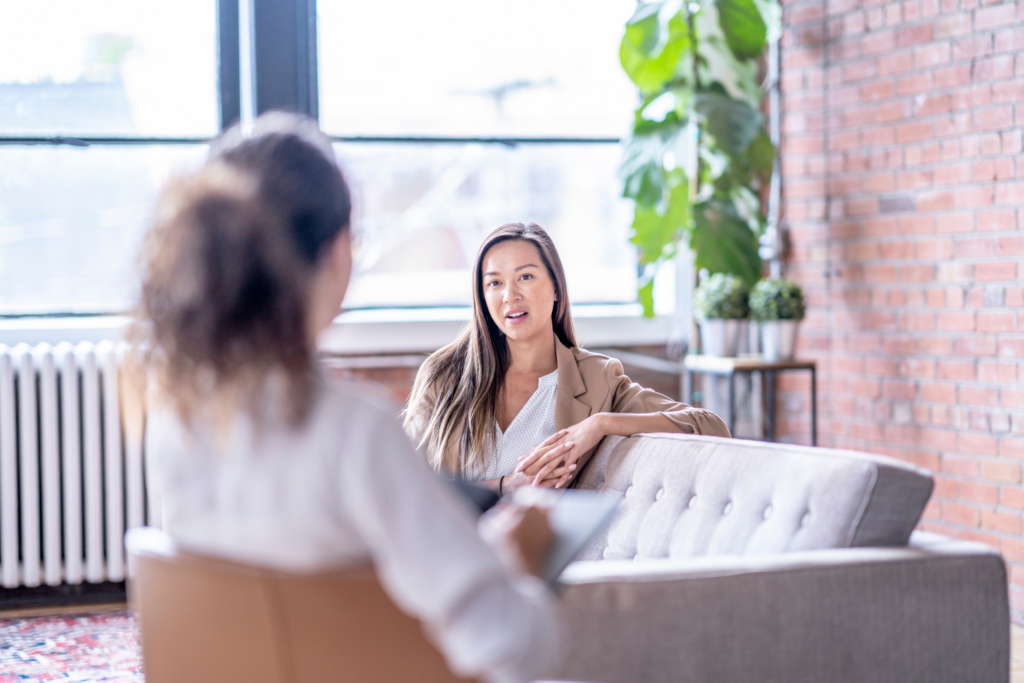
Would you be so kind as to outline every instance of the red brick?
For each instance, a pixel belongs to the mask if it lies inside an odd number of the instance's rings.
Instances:
[[[896,41],[898,46],[903,47],[917,44],[926,43],[932,40],[933,32],[933,28],[931,24],[920,24],[922,25],[912,26],[901,29],[897,32]]]
[[[1024,340],[1008,339],[1001,339],[998,343],[998,355],[1003,358],[1024,358]],[[995,340],[993,340],[993,346],[995,346]],[[994,351],[992,355],[997,355]]]
[[[1016,382],[1016,366],[1012,363],[1003,363],[991,361],[979,361],[978,366],[978,380],[982,382],[1009,384]]]
[[[1014,534],[1021,534],[1021,517],[1019,513],[1014,513],[1000,512],[993,510],[982,510],[982,527],[1005,533]]]
[[[1000,505],[1006,507],[1017,509],[1024,509],[1024,492],[1021,488],[1009,486],[1000,486]]]
[[[997,184],[995,195],[995,203],[1000,204],[1024,204],[1024,181],[1019,182],[1006,182]]]
[[[942,502],[942,518],[947,521],[965,526],[976,527],[980,525],[980,510],[975,507],[949,502]]]
[[[1013,25],[1016,21],[1015,12],[1015,4],[1011,2],[984,9],[975,10],[975,31],[983,31],[994,28]]]
[[[999,494],[999,488],[995,485],[979,482],[965,480],[959,483],[959,496],[965,500],[978,503],[994,505],[998,504]],[[955,492],[951,497],[958,496]]]
[[[1017,226],[1017,219],[1016,212],[1011,209],[1005,209],[1003,210],[989,210],[979,211],[977,214],[979,230],[992,231],[1014,230]]]
[[[989,336],[961,337],[957,342],[956,350],[958,355],[977,357],[992,356],[996,355],[997,349],[997,340]],[[1022,353],[1024,353],[1024,346],[1022,346]]]
[[[1024,390],[1012,389],[1000,389],[1000,404],[1002,408],[1014,410],[1024,409]]]
[[[979,311],[977,315],[977,330],[980,332],[1010,332],[1014,331],[1015,325],[1015,313],[1007,311]]]
[[[938,326],[940,330],[955,331],[973,331],[975,328],[975,314],[972,312],[947,312],[939,315]]]
[[[957,390],[955,385],[951,384],[945,384],[923,383],[920,388],[920,400],[944,403],[956,403],[956,398]]]
[[[977,264],[975,268],[976,278],[979,281],[1011,281],[1016,279],[1016,263],[1012,262],[987,262]]]
[[[1000,130],[1010,128],[1013,124],[1013,111],[1012,107],[1006,106],[980,110],[973,113],[973,124],[975,129],[980,131],[985,130]]]
[[[938,362],[936,378],[941,379],[965,381],[973,381],[975,378],[975,364],[971,361],[942,360]]]
[[[1017,459],[1024,459],[1024,438],[1010,437],[1005,437],[1000,440],[999,449],[999,453],[1001,457],[1009,457]]]
[[[967,405],[993,407],[997,405],[998,398],[996,389],[986,387],[962,386],[959,390],[959,400],[961,405]]]
[[[1022,480],[1022,470],[1020,464],[998,460],[986,460],[981,463],[982,471],[982,477],[985,479],[1007,483],[1020,483]],[[996,440],[992,437],[978,437],[979,440],[984,439]],[[961,435],[961,443],[963,440],[965,435]],[[965,450],[962,445],[960,450]]]

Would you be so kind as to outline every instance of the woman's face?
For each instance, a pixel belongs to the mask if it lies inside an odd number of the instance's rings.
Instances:
[[[526,341],[552,332],[552,313],[556,300],[555,287],[536,246],[527,240],[515,239],[499,243],[488,251],[484,258],[482,283],[485,301],[491,318],[510,341]]]

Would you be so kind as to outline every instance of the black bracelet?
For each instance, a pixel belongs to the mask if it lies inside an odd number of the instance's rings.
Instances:
[[[499,490],[498,488],[499,497],[503,496],[503,480],[505,475],[503,475],[499,480]]]

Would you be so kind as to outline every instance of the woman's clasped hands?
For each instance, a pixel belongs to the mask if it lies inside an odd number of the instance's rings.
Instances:
[[[606,434],[601,425],[601,414],[596,414],[575,425],[557,432],[535,447],[519,461],[512,475],[513,485],[530,485],[543,488],[565,488],[573,477],[580,457],[595,447]]]

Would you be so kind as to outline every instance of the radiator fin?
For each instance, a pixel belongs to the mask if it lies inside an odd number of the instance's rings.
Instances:
[[[130,402],[130,411],[123,405],[122,368],[126,345],[106,342],[95,345],[90,343],[7,347],[0,344],[0,584],[4,587],[51,585],[124,580],[126,568],[123,540],[126,529],[144,524],[159,525],[159,509],[147,493],[144,460],[144,411],[140,401]],[[125,413],[130,413],[130,427],[126,427]]]

